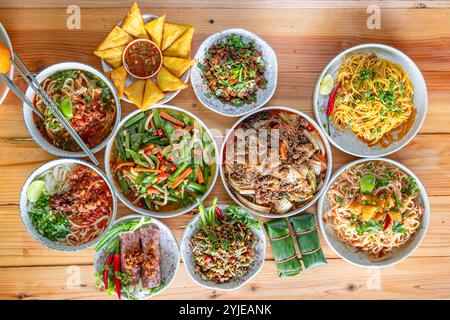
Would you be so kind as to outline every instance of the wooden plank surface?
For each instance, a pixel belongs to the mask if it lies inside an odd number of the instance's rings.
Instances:
[[[416,173],[427,188],[431,205],[431,220],[428,232],[423,243],[411,257],[396,266],[377,272],[355,267],[338,258],[321,238],[328,265],[318,269],[305,271],[298,278],[278,279],[270,247],[267,253],[266,262],[260,274],[248,284],[237,291],[225,293],[203,289],[190,280],[182,264],[172,285],[155,299],[245,299],[250,297],[264,299],[331,299],[450,298],[450,275],[447,270],[450,259],[450,133],[450,94],[448,87],[450,80],[450,11],[448,1],[345,1],[337,3],[328,1],[234,1],[216,2],[167,0],[140,3],[143,12],[159,14],[166,12],[170,21],[195,24],[194,51],[204,38],[217,31],[232,27],[242,27],[257,33],[272,45],[278,56],[279,70],[277,91],[268,105],[283,105],[293,107],[312,115],[312,92],[320,72],[330,59],[346,48],[359,43],[378,42],[395,46],[410,56],[423,71],[429,92],[429,113],[420,134],[407,147],[389,157],[403,163]],[[35,168],[54,157],[41,149],[31,140],[23,122],[20,103],[11,93],[0,107],[0,281],[0,299],[105,299],[105,295],[95,289],[92,274],[93,249],[77,253],[62,253],[44,248],[31,238],[21,223],[18,211],[19,192],[24,181]],[[53,63],[72,60],[85,62],[99,68],[100,64],[92,52],[111,26],[123,17],[130,1],[8,1],[0,0],[0,20],[9,32],[14,48],[35,72]],[[177,96],[171,103],[193,112],[215,130],[219,144],[226,131],[237,119],[220,116],[202,107],[190,87]],[[67,30],[65,6],[76,3],[82,7],[82,28],[78,30]],[[366,28],[367,6],[374,3],[383,8],[381,30],[370,30]],[[180,242],[183,228],[193,216],[185,216],[164,220]],[[338,168],[354,158],[333,148],[333,168]],[[219,178],[212,196],[218,196],[221,202],[230,201]],[[70,288],[71,272],[79,270],[81,280],[79,288]],[[130,214],[130,210],[120,205],[119,216]],[[135,108],[124,103],[123,116]],[[24,90],[26,85],[16,77],[15,82]],[[103,160],[103,151],[96,156]]]

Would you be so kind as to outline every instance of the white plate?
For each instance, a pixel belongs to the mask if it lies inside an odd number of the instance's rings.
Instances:
[[[392,47],[381,44],[363,44],[347,49],[335,57],[325,68],[317,81],[313,96],[313,107],[316,119],[321,126],[327,123],[327,117],[326,112],[329,95],[323,96],[319,93],[320,82],[326,74],[331,74],[335,80],[341,60],[348,54],[363,52],[368,54],[375,53],[380,57],[401,65],[410,78],[414,88],[414,106],[417,111],[414,123],[406,135],[401,139],[392,143],[388,147],[383,148],[379,145],[370,147],[362,141],[350,130],[343,132],[337,131],[332,125],[331,132],[331,136],[325,131],[327,137],[334,146],[347,153],[360,157],[381,157],[395,152],[401,149],[411,141],[419,131],[425,119],[428,106],[427,90],[424,78],[416,64],[406,55],[402,52]]]
[[[13,54],[13,49],[8,35],[0,21],[0,42],[7,48],[8,48],[11,53],[12,56]],[[4,100],[9,92],[9,88],[1,81],[0,82],[0,106]],[[9,79],[13,80],[14,67],[11,65],[10,69],[7,75]]]
[[[193,281],[206,288],[224,290],[235,290],[239,288],[256,276],[263,266],[265,257],[266,247],[266,242],[265,237],[261,223],[260,224],[260,230],[251,229],[257,240],[254,248],[255,250],[256,259],[243,277],[224,283],[216,283],[202,279],[201,276],[194,271],[195,265],[194,259],[190,245],[191,238],[197,233],[200,228],[200,216],[198,213],[188,224],[183,235],[180,249],[184,264],[187,272]],[[226,210],[229,205],[218,205],[223,215],[226,215]]]
[[[161,100],[157,102],[154,106],[163,104],[167,103],[173,99],[182,89],[176,91],[164,92],[165,97]],[[159,17],[160,16],[149,14],[143,14],[142,16],[145,24],[146,23]],[[103,72],[105,73],[113,70],[113,68],[101,58],[101,63]],[[188,84],[190,73],[190,68],[181,76],[180,80]],[[134,81],[139,80],[127,74],[126,84],[125,82],[125,87],[128,87]],[[132,103],[127,97],[125,92],[122,99],[127,102]],[[156,75],[151,78],[156,85]],[[122,21],[117,25],[121,27]]]
[[[370,159],[361,159],[348,163],[336,171],[329,183],[318,204],[318,218],[321,231],[327,243],[335,253],[348,262],[357,266],[373,268],[391,266],[398,263],[411,255],[420,244],[425,236],[429,224],[430,212],[428,197],[425,188],[417,176],[410,170],[399,162],[384,158],[374,158]],[[326,195],[330,187],[334,182],[344,171],[353,166],[368,161],[384,161],[402,170],[416,180],[420,193],[420,201],[424,208],[424,212],[422,218],[421,225],[415,235],[406,243],[395,249],[392,253],[381,259],[377,260],[370,259],[367,253],[362,251],[356,252],[354,247],[343,242],[336,234],[332,227],[324,222],[324,213],[330,209],[326,200]]]
[[[259,89],[257,92],[257,98],[256,103],[248,104],[238,107],[234,105],[223,102],[212,94],[208,86],[204,81],[201,70],[196,64],[192,69],[191,83],[197,97],[204,106],[217,113],[231,117],[239,117],[265,105],[270,100],[274,93],[277,85],[277,74],[278,70],[276,54],[270,45],[262,39],[253,33],[243,29],[228,29],[214,34],[205,39],[199,47],[195,56],[197,62],[203,63],[205,59],[205,55],[211,46],[222,40],[227,38],[232,35],[240,35],[247,42],[253,41],[257,49],[262,52],[262,57],[266,64],[266,68],[264,76],[267,81],[267,85],[266,89]]]
[[[146,294],[138,293],[137,297],[141,300],[147,299],[164,291],[172,282],[178,270],[180,261],[179,247],[173,234],[165,224],[154,218],[146,218],[152,220],[152,224],[156,225],[160,231],[160,260],[161,280],[164,285],[161,289],[151,294]],[[97,252],[95,252],[94,261],[94,272],[100,272],[109,253],[106,249],[111,241],[117,238],[113,238]],[[139,220],[143,217],[139,215],[128,215],[117,220],[113,226],[116,226],[118,223],[131,220]],[[126,300],[125,295],[122,295],[122,299]]]

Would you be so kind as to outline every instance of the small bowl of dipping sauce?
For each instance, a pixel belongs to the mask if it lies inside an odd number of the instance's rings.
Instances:
[[[132,76],[139,79],[147,79],[158,73],[162,65],[162,53],[159,47],[152,41],[145,39],[136,39],[128,44],[124,51],[122,56],[123,64],[127,72]]]

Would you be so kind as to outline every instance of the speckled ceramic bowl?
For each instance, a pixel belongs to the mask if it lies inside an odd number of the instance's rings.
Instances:
[[[259,230],[252,229],[257,241],[255,248],[256,259],[249,270],[243,277],[224,283],[216,283],[202,279],[203,278],[194,271],[195,264],[190,243],[191,238],[197,233],[200,228],[200,216],[198,213],[188,224],[183,235],[180,248],[185,268],[191,279],[203,287],[211,289],[226,290],[236,290],[254,278],[263,267],[266,250],[266,242],[264,233],[261,224]],[[218,205],[223,215],[226,215],[226,210],[229,205]]]
[[[113,183],[113,188],[121,202],[122,202],[132,210],[143,215],[156,217],[159,218],[168,218],[178,216],[190,211],[198,205],[196,201],[188,206],[171,211],[163,212],[153,211],[134,205],[121,191],[120,187],[115,183],[114,178],[111,172],[111,168],[110,164],[111,158],[111,153],[117,133],[119,132],[121,128],[127,121],[129,119],[142,111],[136,110],[129,114],[123,119],[115,132],[114,132],[113,137],[107,145],[105,153],[105,170],[108,177]],[[213,135],[202,121],[193,114],[179,107],[168,105],[155,105],[146,110],[147,111],[154,109],[168,109],[183,113],[190,117],[202,127],[203,127],[213,143],[215,152],[215,169],[212,173],[212,177],[207,189],[206,192],[199,197],[199,201],[203,201],[212,190],[216,181],[219,172],[218,163],[218,150],[216,142]]]
[[[384,158],[374,158],[370,159],[361,159],[348,163],[336,171],[327,186],[325,191],[318,204],[318,218],[321,231],[327,243],[336,254],[348,262],[358,266],[372,268],[387,267],[398,263],[410,256],[420,244],[425,236],[429,224],[430,214],[430,208],[427,194],[423,185],[417,176],[410,170],[399,162]],[[329,210],[329,206],[326,197],[329,188],[344,171],[355,165],[369,161],[384,161],[400,169],[415,179],[420,192],[419,202],[424,206],[424,212],[422,218],[421,225],[415,235],[411,237],[408,242],[397,248],[390,254],[380,259],[371,259],[366,252],[356,251],[354,247],[343,242],[336,234],[333,228],[324,221],[325,212]]]
[[[413,125],[405,136],[401,139],[390,144],[388,147],[384,148],[379,145],[370,147],[360,139],[350,130],[343,132],[337,131],[332,124],[331,135],[325,132],[328,139],[333,145],[344,152],[360,157],[381,157],[396,152],[408,144],[415,136],[419,131],[425,119],[428,106],[428,100],[426,84],[423,76],[416,64],[404,53],[392,47],[381,44],[363,44],[347,49],[335,57],[325,68],[322,72],[317,81],[313,96],[313,107],[316,120],[322,125],[327,123],[327,117],[326,112],[329,95],[324,96],[319,93],[320,82],[325,75],[330,74],[336,79],[341,60],[346,56],[353,53],[375,53],[380,57],[389,60],[402,66],[410,78],[414,87],[414,106],[417,112]]]
[[[238,35],[242,36],[244,40],[254,42],[258,51],[262,51],[262,57],[266,64],[266,68],[264,76],[267,81],[267,89],[257,91],[257,99],[255,103],[245,105],[238,107],[231,104],[224,103],[217,98],[210,91],[202,76],[202,70],[196,65],[192,68],[191,83],[197,97],[204,106],[216,112],[225,116],[238,117],[248,113],[264,105],[270,100],[274,93],[277,85],[277,74],[278,70],[277,59],[275,52],[269,44],[259,37],[251,32],[243,29],[228,29],[214,34],[205,39],[199,47],[195,56],[196,61],[202,63],[205,59],[205,55],[211,46],[222,40],[232,35]]]
[[[97,243],[109,230],[116,216],[117,208],[117,200],[111,184],[105,174],[99,169],[93,165],[85,161],[73,159],[58,159],[46,163],[32,172],[23,185],[20,195],[19,209],[22,220],[25,227],[32,237],[43,245],[49,248],[60,251],[79,251],[87,248]],[[32,182],[41,177],[42,174],[48,170],[60,164],[71,164],[75,165],[79,164],[88,167],[100,175],[106,182],[112,195],[113,203],[113,209],[106,228],[102,234],[92,241],[81,245],[73,246],[50,240],[39,233],[34,226],[28,214],[27,203],[28,205],[27,192],[28,188]]]
[[[160,231],[160,258],[161,280],[164,285],[161,289],[151,294],[147,294],[137,293],[136,295],[138,299],[142,300],[147,299],[164,291],[172,282],[178,270],[180,261],[179,247],[174,236],[168,227],[160,221],[154,218],[146,218],[152,220],[152,224],[156,226]],[[109,246],[105,244],[99,251],[95,253],[94,260],[94,272],[100,272],[106,260],[108,253],[105,249]],[[133,220],[139,220],[144,217],[138,215],[128,215],[117,220],[113,226],[114,226],[121,222]],[[112,238],[109,243],[117,238]],[[127,299],[123,294],[122,299]]]
[[[101,79],[108,87],[110,89],[116,104],[116,114],[115,121],[113,122],[110,134],[105,137],[98,145],[90,149],[94,153],[100,151],[107,143],[112,136],[114,131],[119,124],[121,115],[121,104],[114,86],[108,78],[98,70],[87,64],[79,62],[62,62],[50,66],[41,71],[35,78],[40,83],[58,71],[76,69],[89,72]],[[44,137],[38,128],[33,118],[33,111],[25,104],[23,104],[23,116],[27,129],[31,136],[39,146],[51,154],[61,157],[82,158],[86,157],[86,154],[82,151],[73,152],[64,150],[54,146]],[[28,87],[26,93],[27,98],[31,101],[34,99],[35,93],[31,87]]]
[[[220,170],[220,175],[225,188],[229,195],[234,201],[242,206],[255,215],[267,218],[277,218],[288,217],[303,212],[315,203],[320,197],[324,191],[329,179],[330,179],[332,170],[332,154],[330,146],[321,128],[314,120],[304,113],[298,110],[289,107],[272,106],[268,107],[265,107],[250,113],[238,120],[228,131],[223,141],[220,157],[221,161]],[[224,169],[224,160],[226,149],[226,142],[234,131],[244,120],[257,113],[272,110],[280,110],[297,114],[308,121],[317,131],[319,134],[323,143],[327,157],[327,166],[325,178],[321,187],[314,196],[314,198],[305,203],[301,206],[283,214],[267,214],[253,210],[242,203],[235,194],[235,192],[226,179]]]
[[[180,90],[168,92],[164,92],[165,97],[161,100],[156,103],[155,106],[167,103],[172,100],[176,96],[177,96],[182,89],[178,89]],[[145,24],[146,23],[159,17],[159,16],[151,14],[143,14],[142,16]],[[101,58],[101,63],[103,72],[113,71],[113,67],[111,66],[102,59]],[[181,76],[180,80],[188,84],[191,69],[189,69]],[[137,79],[131,76],[132,75],[127,75],[126,84],[125,82],[125,87],[128,87],[131,83]],[[125,92],[122,99],[127,102],[132,103],[127,97]],[[152,79],[156,84],[156,76],[153,76]],[[122,23],[121,21],[118,24],[119,27]]]

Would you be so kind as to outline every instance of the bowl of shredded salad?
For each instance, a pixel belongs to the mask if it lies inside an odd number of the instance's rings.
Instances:
[[[251,280],[262,268],[265,256],[265,237],[259,221],[243,208],[236,205],[218,205],[215,197],[211,206],[206,208],[200,203],[199,208],[199,214],[191,220],[184,233],[181,244],[181,251],[184,264],[189,275],[192,279],[203,287],[222,290],[235,290]]]

